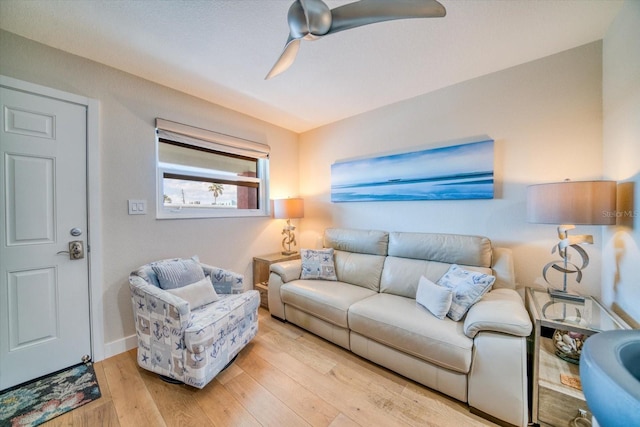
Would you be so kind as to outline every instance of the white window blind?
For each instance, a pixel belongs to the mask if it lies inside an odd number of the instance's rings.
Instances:
[[[212,131],[178,123],[164,119],[156,118],[157,137],[202,148],[213,150],[254,158],[269,158],[270,148],[268,145]]]

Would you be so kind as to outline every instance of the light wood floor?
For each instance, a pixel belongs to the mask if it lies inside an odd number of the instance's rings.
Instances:
[[[94,364],[103,397],[97,400],[48,422],[45,426],[190,426],[367,426],[494,426],[490,422],[471,414],[467,406],[395,374],[290,324],[285,324],[271,318],[268,312],[260,308],[259,334],[240,354],[235,362],[202,390],[182,385],[172,385],[164,382],[156,375],[137,367],[135,349]]]

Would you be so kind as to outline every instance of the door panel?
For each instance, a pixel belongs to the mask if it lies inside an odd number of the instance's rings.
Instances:
[[[57,331],[58,307],[56,303],[57,297],[57,287],[55,269],[51,268],[13,272],[9,273],[8,299],[9,303],[9,351],[15,351],[26,346],[38,344],[57,337]],[[35,312],[38,316],[32,316]]]
[[[10,106],[5,106],[5,131],[11,133],[43,138],[54,139],[55,124],[55,116],[45,114],[35,111],[23,111]]]
[[[53,209],[55,179],[54,174],[54,159],[6,154],[5,190],[7,198],[7,218],[6,222],[7,234],[7,245],[11,246],[15,245],[53,243],[55,239],[54,232],[55,228],[54,221],[55,216]]]
[[[84,355],[91,355],[90,337],[88,259],[71,260],[68,253],[70,240],[81,240],[86,247],[87,218],[86,163],[87,120],[86,106],[7,88],[0,88],[1,119],[0,128],[0,197],[3,203],[0,224],[0,390],[79,363]],[[69,233],[75,227],[83,231],[77,238]]]

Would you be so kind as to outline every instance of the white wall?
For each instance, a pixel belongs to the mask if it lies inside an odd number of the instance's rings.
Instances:
[[[570,178],[574,180],[602,178],[602,149],[601,42],[596,42],[529,63],[465,82],[316,129],[301,135],[300,158],[301,194],[305,199],[306,214],[302,224],[302,247],[315,246],[324,228],[330,226],[382,229],[392,231],[416,231],[479,234],[489,236],[495,244],[512,248],[515,254],[518,282],[522,287],[543,282],[540,272],[546,263],[558,258],[549,251],[557,243],[555,226],[528,224],[525,218],[525,194],[527,185]],[[336,160],[439,145],[453,140],[485,134],[495,139],[495,198],[491,200],[386,202],[330,203],[330,166]],[[577,232],[594,234],[596,245],[586,248],[592,258],[579,289],[582,293],[600,295],[601,227],[578,227]],[[401,66],[396,78],[402,80]]]
[[[272,197],[296,196],[298,192],[298,135],[289,131],[99,64],[28,40],[0,30],[0,74],[99,100],[100,104],[100,147],[102,188],[89,190],[102,192],[103,267],[104,334],[107,356],[122,349],[123,339],[135,334],[127,275],[137,267],[150,261],[168,257],[185,257],[198,254],[202,260],[211,264],[243,273],[250,285],[252,275],[251,264],[253,256],[276,252],[279,248],[281,223],[270,218],[155,220],[154,119],[159,117],[265,143],[272,147],[272,159],[270,163]],[[144,216],[128,216],[126,199],[147,199],[150,212]]]
[[[604,250],[602,283],[604,303],[613,304],[618,313],[640,325],[640,237],[640,1],[628,0],[611,26],[603,41],[603,112],[604,172],[606,176],[619,182],[620,203],[618,227],[607,227],[603,237],[605,241]]]

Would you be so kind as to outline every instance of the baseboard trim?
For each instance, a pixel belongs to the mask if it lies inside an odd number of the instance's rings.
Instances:
[[[116,355],[130,350],[137,347],[137,335],[132,335],[127,337],[114,341],[104,344],[104,357],[105,359]]]

